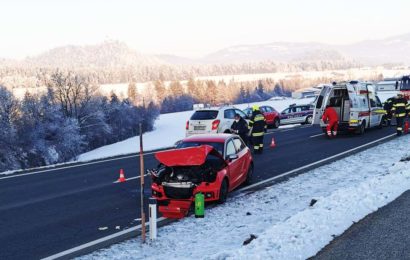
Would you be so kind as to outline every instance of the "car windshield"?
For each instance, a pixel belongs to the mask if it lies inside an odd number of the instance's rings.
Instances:
[[[209,120],[216,119],[218,115],[218,111],[216,110],[198,110],[200,111],[195,111],[193,115],[192,115],[190,119],[193,120]]]
[[[182,142],[177,145],[177,148],[183,148],[194,147],[204,145],[209,145],[211,146],[222,155],[223,155],[224,149],[224,143],[216,142]]]

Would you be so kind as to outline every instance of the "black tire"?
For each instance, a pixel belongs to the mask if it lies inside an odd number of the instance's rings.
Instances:
[[[363,121],[360,126],[357,130],[357,134],[359,135],[363,135],[365,132],[365,127],[366,123],[367,122]]]
[[[224,179],[221,185],[221,188],[220,189],[218,202],[219,204],[223,204],[226,201],[228,193],[228,183],[226,179]]]
[[[305,123],[303,124],[310,124],[311,125],[312,124],[312,120],[313,116],[307,116],[305,120]]]
[[[250,164],[247,174],[246,179],[244,183],[246,185],[248,185],[252,183],[253,175],[253,164]]]
[[[386,121],[388,121],[385,115],[383,116],[382,117],[382,118],[378,127],[380,129],[384,128],[382,127],[386,127],[388,126],[388,122]]]
[[[273,123],[272,126],[274,128],[278,128],[280,125],[280,120],[276,118]]]

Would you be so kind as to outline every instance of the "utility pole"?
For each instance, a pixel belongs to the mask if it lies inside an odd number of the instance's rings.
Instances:
[[[140,139],[140,201],[141,209],[140,207],[141,215],[141,233],[142,243],[145,243],[146,235],[145,219],[144,204],[144,167],[143,148],[143,137],[142,124],[140,121],[139,125]]]

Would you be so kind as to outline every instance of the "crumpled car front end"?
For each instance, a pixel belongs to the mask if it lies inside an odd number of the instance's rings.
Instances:
[[[158,168],[149,171],[152,178],[152,196],[157,199],[159,210],[165,218],[182,218],[187,215],[194,199],[196,193],[203,193],[207,202],[218,200],[221,181],[225,173],[225,163],[221,156],[210,146],[202,146],[198,147],[174,150],[156,153],[156,157],[161,163]]]

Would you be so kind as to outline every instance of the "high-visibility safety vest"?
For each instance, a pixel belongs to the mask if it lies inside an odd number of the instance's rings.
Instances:
[[[249,128],[252,129],[252,136],[262,136],[264,133],[266,126],[266,121],[264,116],[260,113],[255,113],[252,117],[249,123]]]
[[[406,115],[406,110],[408,107],[407,100],[404,98],[398,98],[394,101],[392,111],[393,111],[395,116],[398,117],[405,117]]]

